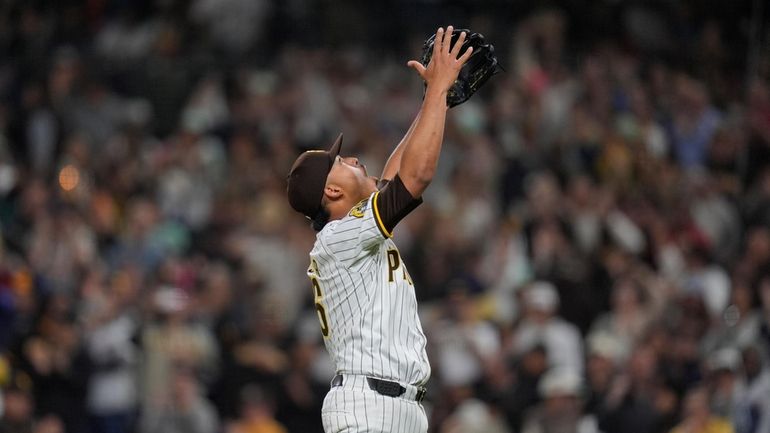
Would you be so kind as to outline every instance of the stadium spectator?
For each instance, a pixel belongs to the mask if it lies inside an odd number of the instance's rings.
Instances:
[[[543,399],[542,403],[533,407],[525,420],[522,433],[566,432],[587,433],[595,433],[599,431],[597,421],[593,415],[584,414],[583,401],[584,390],[582,380],[579,374],[572,370],[557,367],[546,372],[539,384],[538,389]]]
[[[735,431],[727,419],[715,415],[709,410],[708,393],[704,388],[694,388],[688,392],[684,399],[683,418],[680,424],[670,431],[673,433],[681,433],[691,431],[722,433],[730,433]]]
[[[582,340],[576,327],[560,318],[556,314],[559,304],[558,294],[554,286],[547,282],[538,281],[531,284],[524,294],[525,309],[522,321],[512,336],[514,354],[521,354],[533,346],[540,344],[544,346],[547,355],[549,368],[559,367],[574,370],[578,374],[582,374],[584,366]]]
[[[179,433],[183,432],[200,433],[215,433],[219,431],[219,419],[213,406],[202,394],[199,383],[192,370],[187,367],[178,367],[172,372],[168,391],[159,401],[155,402],[145,410],[142,416],[140,429],[140,433],[158,433],[162,432]]]
[[[240,419],[227,428],[227,433],[284,433],[288,431],[278,422],[274,418],[274,402],[260,389],[255,385],[248,385],[243,389],[241,397],[241,415]]]

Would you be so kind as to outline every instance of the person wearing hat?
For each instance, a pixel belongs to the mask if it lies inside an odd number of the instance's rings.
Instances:
[[[598,422],[593,415],[585,414],[583,406],[585,387],[582,376],[572,369],[559,367],[551,369],[543,375],[538,384],[538,390],[543,400],[540,404],[534,407],[527,416],[521,433],[599,433]]]
[[[710,394],[709,405],[714,415],[719,416],[732,421],[733,425],[737,425],[736,421],[740,419],[742,415],[740,408],[740,404],[747,392],[743,371],[743,359],[739,349],[732,347],[726,347],[709,354],[706,363],[706,378]]]
[[[705,433],[734,433],[735,431],[729,420],[718,416],[712,412],[709,403],[709,394],[708,389],[704,386],[697,386],[687,391],[685,395],[682,407],[682,418],[680,423],[669,432],[672,433],[688,433],[692,432]]]
[[[426,341],[419,319],[413,282],[391,237],[395,225],[421,203],[421,196],[433,178],[442,145],[447,108],[447,94],[473,49],[459,52],[467,34],[463,31],[452,45],[453,28],[438,29],[430,62],[426,67],[416,60],[408,62],[426,83],[423,103],[409,130],[390,156],[379,179],[369,175],[364,165],[355,157],[341,156],[342,133],[328,150],[311,150],[300,155],[289,171],[287,192],[290,205],[310,220],[317,233],[307,273],[311,281],[321,332],[337,371],[323,405],[322,421],[325,432],[387,431],[392,432],[427,432],[427,418],[421,403],[431,370],[425,349]]]
[[[522,353],[536,342],[543,344],[547,353],[549,367],[560,367],[569,368],[582,373],[584,366],[582,341],[578,328],[559,317],[557,313],[560,301],[558,292],[552,283],[545,281],[535,281],[530,284],[523,293],[524,313],[520,324],[512,335],[513,349],[515,355]]]

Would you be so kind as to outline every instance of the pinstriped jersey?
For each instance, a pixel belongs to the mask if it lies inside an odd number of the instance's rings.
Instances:
[[[329,222],[318,234],[310,256],[308,274],[312,283],[317,311],[325,344],[339,374],[359,374],[412,384],[425,384],[431,371],[426,352],[426,339],[419,320],[414,285],[387,228],[378,205],[378,191],[352,208],[344,218]]]

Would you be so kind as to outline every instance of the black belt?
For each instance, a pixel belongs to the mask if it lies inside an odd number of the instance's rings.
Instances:
[[[382,395],[393,397],[398,397],[402,395],[406,392],[406,388],[399,383],[375,378],[369,377],[365,378],[370,389]],[[416,387],[417,391],[414,400],[420,403],[424,398],[426,391],[425,387]],[[331,383],[332,387],[342,386],[343,382],[343,375],[335,375]]]

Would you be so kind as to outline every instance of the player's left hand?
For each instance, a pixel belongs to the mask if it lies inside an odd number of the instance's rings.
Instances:
[[[431,74],[434,63],[438,66],[439,62],[434,62],[434,53],[442,54],[441,62],[450,62],[452,67],[460,67],[459,72],[447,93],[446,100],[448,106],[453,107],[466,101],[474,94],[494,75],[502,71],[492,44],[487,42],[482,34],[463,29],[455,30],[450,26],[445,34],[440,31],[425,41],[420,62],[410,61],[409,66],[415,68],[422,78],[426,80],[426,95],[429,88],[428,78]],[[461,58],[455,57],[465,49]]]

